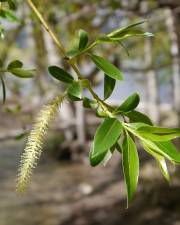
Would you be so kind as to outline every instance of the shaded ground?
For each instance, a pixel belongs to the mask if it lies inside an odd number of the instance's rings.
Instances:
[[[144,161],[141,165],[140,185],[135,200],[128,210],[126,209],[126,203],[124,185],[122,179],[122,173],[118,155],[106,168],[100,167],[91,169],[88,164],[68,163],[56,162],[49,158],[44,157],[34,176],[29,190],[25,195],[20,197],[14,192],[16,172],[20,154],[23,148],[23,143],[17,142],[9,142],[7,143],[0,143],[0,225],[99,225],[103,224],[110,225],[128,224],[143,225],[180,225],[180,177],[179,171],[174,171],[173,174],[172,186],[169,186],[164,182],[152,161]]]

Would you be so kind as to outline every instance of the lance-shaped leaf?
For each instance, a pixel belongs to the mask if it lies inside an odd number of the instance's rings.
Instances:
[[[122,27],[113,31],[107,35],[108,37],[112,38],[116,36],[118,36],[122,33],[126,31],[128,31],[135,27],[144,23],[145,22],[147,21],[140,21],[135,23],[134,23],[124,27]]]
[[[125,117],[126,115],[130,120],[130,122],[141,122],[149,125],[153,125],[153,124],[150,118],[146,115],[145,114],[138,111],[132,110],[132,111],[125,113]]]
[[[128,112],[136,108],[138,105],[140,101],[139,95],[136,93],[133,94],[126,99],[114,112],[115,116],[117,114],[124,113]]]
[[[115,87],[116,81],[116,80],[110,77],[105,74],[104,77],[104,100],[110,97]]]
[[[73,83],[74,79],[73,76],[64,70],[57,66],[50,66],[48,69],[50,74],[56,79],[63,82],[67,83],[71,83],[69,84]]]
[[[156,142],[160,141],[158,142],[165,141],[169,141],[178,137],[180,136],[175,133],[169,134],[164,134],[160,135],[151,133],[139,132],[137,131],[138,134],[142,137],[149,140],[154,141],[158,141]]]
[[[139,134],[143,137],[153,141],[167,141],[176,138],[180,136],[180,128],[167,128],[151,126],[144,124],[145,125],[141,125],[137,130]]]
[[[152,149],[166,158],[171,161],[178,163],[180,163],[180,152],[178,151],[177,150],[173,143],[169,141],[164,141],[156,142],[150,141],[152,140],[143,139],[143,141],[146,145],[147,146],[151,149]]]
[[[122,32],[118,35],[115,36],[111,38],[111,40],[116,41],[120,41],[130,37],[138,36],[142,36],[151,37],[153,36],[153,34],[148,32],[144,32],[143,30],[138,29],[134,29],[132,30],[126,30]]]
[[[135,123],[130,123],[126,124],[127,126],[134,130],[138,133],[138,129],[141,127],[146,125],[146,124],[139,122]]]
[[[103,123],[98,127],[94,137],[93,148],[91,151],[90,157],[90,161],[92,166],[96,165],[95,161],[96,162],[99,162],[103,160],[107,152],[116,142],[120,135],[122,131],[122,125],[120,121],[118,119],[114,118],[106,118]],[[100,161],[99,159],[100,157]]]
[[[82,98],[82,89],[81,84],[77,81],[75,81],[69,86],[68,91],[68,95],[71,100],[76,101],[80,101]]]
[[[149,145],[146,145],[146,143],[142,141],[143,148],[151,155],[155,158],[160,169],[165,179],[169,182],[170,182],[170,178],[166,162],[164,157],[152,149],[147,146]]]
[[[117,43],[119,42],[115,41],[106,35],[104,34],[102,34],[97,38],[96,43],[112,43],[117,42]]]
[[[142,123],[130,123],[125,125],[127,126],[131,129],[132,133],[135,133],[135,135],[142,139],[146,139],[148,140],[155,141],[159,142],[168,141],[175,138],[180,136],[179,132],[179,128],[166,128],[154,127],[154,130],[153,127],[154,126],[150,126],[146,124]],[[157,133],[153,133],[153,130],[155,132]]]
[[[126,184],[127,194],[127,207],[132,200],[136,190],[138,181],[139,173],[139,160],[137,151],[136,146],[134,142],[131,137],[130,137],[127,133],[122,146],[123,153],[122,151],[122,159],[124,176]]]
[[[91,55],[91,58],[93,62],[94,62],[97,67],[98,68],[103,71],[106,75],[116,80],[123,80],[123,76],[121,71],[115,66],[105,59],[99,56],[95,55]]]
[[[174,134],[180,135],[180,128],[167,128],[163,127],[151,126],[145,125],[140,127],[139,126],[138,131],[143,132],[149,132],[155,134],[160,134],[158,135],[165,134],[171,134],[176,133]]]
[[[88,36],[87,32],[81,29],[79,32],[79,40],[80,38],[79,43],[79,49],[80,51],[86,48],[86,47],[88,43]]]
[[[34,70],[27,70],[20,68],[11,68],[13,69],[8,69],[7,71],[16,76],[20,78],[32,78],[34,75]]]

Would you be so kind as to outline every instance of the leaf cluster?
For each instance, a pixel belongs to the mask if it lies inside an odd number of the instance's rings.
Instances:
[[[16,16],[13,11],[15,11],[17,8],[17,4],[16,0],[0,0],[0,18],[5,19],[10,22],[20,22],[18,18]],[[4,39],[4,28],[0,20],[0,38]]]
[[[97,128],[89,156],[90,162],[93,167],[102,163],[106,165],[116,150],[122,155],[122,165],[127,192],[127,203],[129,204],[132,200],[137,187],[139,174],[139,159],[136,144],[136,138],[140,142],[144,150],[152,156],[156,161],[163,175],[167,181],[170,181],[166,160],[168,160],[173,163],[180,163],[180,154],[172,143],[171,140],[180,136],[180,128],[163,128],[154,126],[150,118],[136,109],[140,101],[139,93],[134,93],[122,102],[118,107],[114,107],[107,104],[105,100],[109,98],[113,92],[116,82],[123,80],[123,74],[118,68],[106,59],[98,55],[92,54],[92,49],[98,44],[105,43],[109,44],[114,43],[121,43],[121,41],[127,38],[135,36],[152,36],[152,34],[135,27],[145,22],[143,21],[116,30],[107,35],[103,34],[93,43],[88,45],[88,34],[84,31],[80,30],[79,35],[79,44],[78,48],[72,50],[66,54],[70,61],[84,54],[88,54],[90,60],[95,64],[98,69],[104,73],[104,99],[101,99],[89,89],[90,85],[89,81],[85,79],[74,80],[73,76],[61,68],[54,66],[49,67],[49,71],[52,76],[58,80],[67,84],[68,86],[68,95],[71,100],[76,101],[83,101],[83,106],[86,108],[91,108],[96,110],[96,116],[104,118],[102,124]],[[88,88],[92,94],[93,99],[90,99],[83,95],[83,89]]]
[[[128,38],[140,36],[147,37],[154,36],[150,33],[146,32],[138,26],[145,22],[144,21],[138,22],[115,30],[107,34],[100,34],[93,43],[89,43],[88,33],[81,29],[79,32],[79,45],[67,52],[66,52],[56,36],[50,29],[42,16],[31,0],[29,0],[29,5],[43,25],[49,33],[57,46],[61,51],[64,58],[75,71],[77,79],[75,79],[75,76],[57,65],[51,65],[48,69],[51,76],[57,80],[64,83],[67,87],[65,92],[59,99],[48,106],[40,115],[34,128],[30,134],[21,163],[17,186],[20,191],[24,191],[37,160],[40,156],[42,148],[42,143],[44,135],[47,131],[49,124],[58,108],[58,104],[62,103],[64,97],[68,97],[71,101],[81,101],[84,107],[96,110],[96,116],[101,117],[103,121],[96,130],[89,156],[90,163],[93,167],[103,163],[105,166],[113,155],[115,151],[122,155],[122,165],[127,192],[127,203],[129,204],[133,198],[137,188],[139,173],[139,159],[136,144],[136,139],[140,142],[144,150],[152,156],[156,161],[165,179],[169,181],[170,179],[166,162],[167,160],[173,163],[180,163],[180,154],[176,149],[171,140],[180,136],[180,128],[164,128],[155,126],[149,117],[137,110],[140,100],[139,93],[134,93],[127,98],[117,107],[109,105],[106,101],[113,93],[116,83],[124,79],[123,73],[107,59],[94,53],[94,49],[97,45],[104,44],[117,44],[123,46],[123,41]],[[104,74],[104,98],[102,99],[96,94],[92,88],[90,81],[82,76],[76,64],[77,59],[84,54],[86,54],[91,62]],[[11,62],[6,68],[0,68],[0,73],[9,73],[20,78],[29,78],[33,76],[33,71],[24,69],[21,61],[16,60]],[[17,21],[13,14],[9,10],[2,8],[2,3],[8,5],[12,11],[16,9],[16,0],[0,0],[1,5],[0,12],[0,16],[13,21]],[[0,76],[3,89],[3,98],[5,102],[5,83],[2,75]],[[92,94],[92,99],[88,98],[84,94],[84,89],[86,89]],[[0,25],[0,33],[3,30]]]

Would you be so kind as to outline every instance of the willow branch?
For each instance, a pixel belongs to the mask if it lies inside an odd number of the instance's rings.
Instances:
[[[35,14],[39,20],[42,24],[43,26],[50,35],[52,38],[54,42],[61,52],[64,57],[65,55],[65,50],[63,46],[59,40],[58,39],[58,38],[52,30],[50,29],[48,24],[43,17],[39,11],[31,0],[27,0],[27,2],[29,6]]]
[[[66,53],[65,49],[62,44],[61,42],[54,32],[53,32],[48,24],[42,15],[34,4],[32,0],[27,0],[27,3],[31,9],[37,17],[43,26],[49,34],[54,42],[56,46],[57,46],[61,53],[64,59],[65,58],[66,60]],[[67,61],[72,68],[75,72],[78,78],[78,80],[82,80],[84,79],[80,72],[79,68],[77,67],[75,59],[67,59]],[[90,85],[87,87],[90,92],[95,99],[99,102],[103,109],[107,112],[109,111],[107,104],[97,96],[97,95],[93,90]]]

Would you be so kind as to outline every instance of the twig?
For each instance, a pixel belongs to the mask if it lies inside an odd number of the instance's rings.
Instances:
[[[61,53],[64,59],[65,57],[66,59],[69,64],[75,72],[78,78],[78,80],[84,80],[83,76],[81,74],[79,69],[76,64],[76,62],[74,58],[72,59],[67,58],[65,49],[64,48],[61,42],[56,35],[51,29],[41,13],[39,11],[32,1],[33,0],[27,0],[27,3],[32,10],[35,14],[43,26],[50,35],[56,46],[57,46]],[[90,84],[89,84],[87,88],[89,88],[88,89],[92,95],[97,101],[101,106],[103,110],[109,114],[110,114],[108,106],[103,100],[101,100],[93,90]]]

